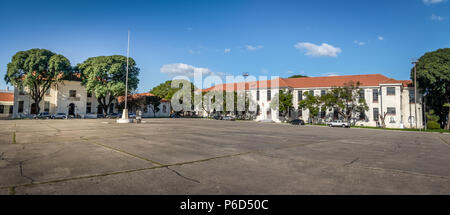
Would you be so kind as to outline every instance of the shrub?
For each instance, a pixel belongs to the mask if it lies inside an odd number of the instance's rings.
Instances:
[[[430,129],[439,129],[441,128],[439,123],[435,121],[429,121],[427,124],[427,128]]]

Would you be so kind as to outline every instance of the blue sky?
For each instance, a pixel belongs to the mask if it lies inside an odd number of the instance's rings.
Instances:
[[[8,1],[0,0],[0,75],[2,80],[6,72],[6,66],[16,52],[33,48],[44,48],[66,56],[74,66],[92,56],[121,54],[126,56],[127,30],[131,29],[131,55],[141,69],[139,92],[145,92],[174,75],[199,71],[209,74],[224,74],[239,75],[246,72],[256,76],[267,75],[286,77],[295,74],[314,76],[368,74],[380,73],[396,79],[409,79],[412,58],[418,58],[426,52],[450,47],[450,2],[446,0],[362,0],[269,1],[257,0],[251,1],[217,0],[191,1],[81,1]],[[3,79],[0,83],[1,90],[7,87]]]

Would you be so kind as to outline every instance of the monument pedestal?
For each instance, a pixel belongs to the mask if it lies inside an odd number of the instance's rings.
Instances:
[[[133,121],[133,119],[129,119],[128,116],[128,109],[124,109],[123,112],[122,116],[119,120],[118,118],[116,122],[120,124],[132,123]]]

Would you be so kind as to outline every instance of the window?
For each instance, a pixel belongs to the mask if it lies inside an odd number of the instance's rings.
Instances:
[[[50,96],[50,88],[48,89],[47,90],[45,94],[46,96]]]
[[[0,114],[3,114],[4,112],[4,108],[5,106],[4,105],[0,105]]]
[[[387,114],[392,115],[396,115],[396,108],[394,107],[388,107],[387,110]]]
[[[395,94],[395,87],[387,87],[387,95],[389,96],[390,95],[394,96]]]
[[[298,101],[302,101],[303,99],[303,92],[302,91],[298,91]]]
[[[326,90],[321,90],[321,96],[325,95],[326,94]]]
[[[364,110],[360,112],[359,115],[359,119],[361,120],[365,120],[366,118],[365,111]]]
[[[373,102],[376,103],[378,102],[379,97],[379,93],[378,89],[373,89]]]
[[[257,100],[258,102],[260,99],[260,91],[259,90],[256,92],[257,96],[256,94]]]
[[[302,112],[303,113],[302,109],[299,109],[298,112],[298,117],[302,117],[303,116]]]
[[[45,112],[49,112],[50,110],[49,111],[50,107],[50,103],[47,101],[45,101],[44,104],[44,110]]]
[[[24,101],[19,101],[18,113],[23,113],[24,105]]]
[[[86,113],[89,114],[91,113],[91,103],[89,102],[87,102],[86,107]]]
[[[310,95],[314,96],[314,90],[310,90],[309,93]]]
[[[88,92],[87,95],[88,98],[92,97],[92,93]]]
[[[373,120],[375,121],[379,121],[379,109],[377,108],[373,108]]]
[[[323,120],[326,116],[326,108],[322,108],[321,111],[320,116]]]
[[[163,113],[166,113],[167,112],[167,108],[166,105],[163,105]]]
[[[9,114],[12,114],[13,112],[13,106],[11,106],[13,105],[9,106]]]
[[[72,98],[76,97],[76,90],[69,90],[69,97],[74,97]]]
[[[413,90],[409,90],[409,102],[411,103],[415,103],[415,91]]]
[[[267,101],[271,101],[271,97],[272,99],[271,95],[271,91],[269,88],[267,91]]]
[[[359,98],[361,99],[365,99],[365,90],[364,89],[360,89],[359,94]]]

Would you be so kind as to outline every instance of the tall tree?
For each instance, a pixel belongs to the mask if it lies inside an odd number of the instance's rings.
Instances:
[[[279,90],[278,96],[275,96],[273,100],[271,101],[270,105],[272,109],[279,111],[280,116],[285,117],[293,107],[293,96],[292,92],[284,90]]]
[[[299,108],[303,109],[304,110],[308,110],[309,112],[309,119],[310,119],[314,120],[318,115],[322,105],[322,102],[320,98],[307,91],[307,92],[304,93],[305,98],[299,102]]]
[[[294,76],[290,76],[289,79],[294,78],[304,78],[309,76],[303,75],[292,75]]]
[[[7,73],[4,78],[5,81],[20,89],[25,89],[28,91],[31,98],[34,102],[34,109],[40,114],[40,104],[46,91],[50,89],[51,86],[60,82],[66,77],[70,75],[72,70],[69,60],[65,57],[45,49],[29,49],[31,50],[17,52],[12,58],[11,62],[7,66]]]
[[[160,110],[159,106],[161,103],[161,98],[160,98],[156,96],[146,96],[145,99],[145,104],[150,106],[149,107],[152,111],[155,118],[156,116],[156,112],[159,112]]]
[[[342,87],[338,87],[334,88],[329,92],[322,96],[321,95],[321,99],[325,107],[335,109],[341,117],[342,116],[348,123],[352,116],[357,113],[360,113],[369,109],[367,104],[364,98],[360,98],[359,96],[362,89],[360,89],[360,82],[355,82],[351,81],[347,83]]]
[[[450,106],[446,105],[450,103],[450,48],[443,49],[440,49],[436,51],[426,53],[419,59],[416,65],[417,75],[417,86],[427,98],[427,104],[432,105],[428,108],[435,110],[440,117],[441,122],[446,124],[446,129],[450,129]],[[414,81],[414,67],[411,70],[411,77]]]
[[[94,93],[99,103],[102,107],[106,115],[113,100],[119,96],[125,95],[125,87],[127,58],[124,56],[114,55],[112,56],[105,56],[93,57],[88,59],[82,63],[77,65],[77,68],[82,75],[82,83],[86,86],[86,90],[91,93]],[[129,58],[128,79],[128,88],[129,92],[134,90],[137,88],[139,81],[138,77],[140,69],[136,66],[136,62],[131,58]]]

